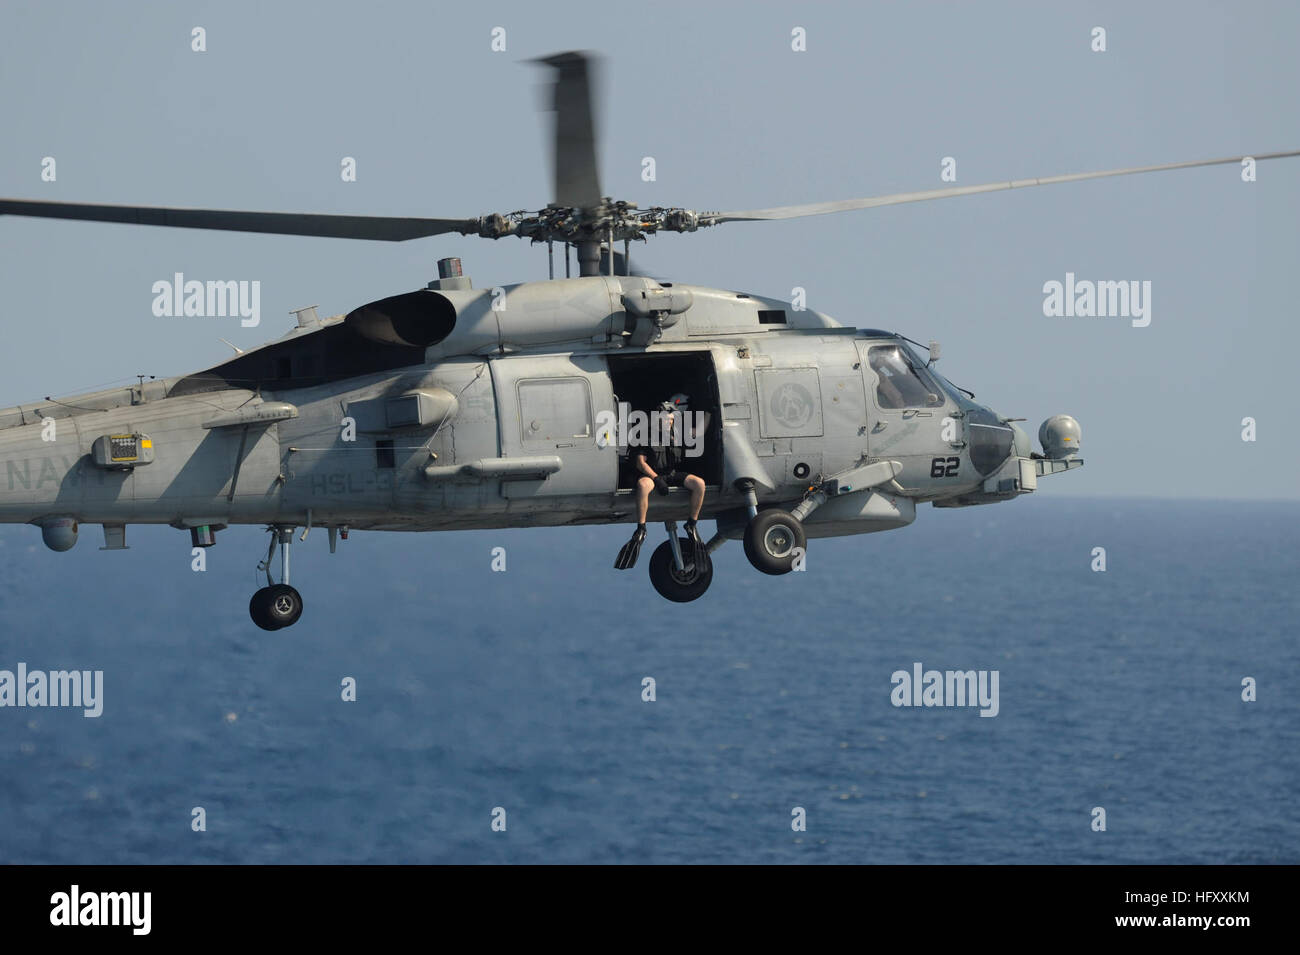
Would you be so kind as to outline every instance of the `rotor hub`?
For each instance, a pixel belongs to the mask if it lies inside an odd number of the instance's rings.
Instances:
[[[497,239],[512,235],[538,242],[557,242],[575,244],[614,241],[644,241],[646,237],[660,231],[686,233],[714,224],[712,220],[690,209],[655,207],[641,211],[636,204],[604,197],[598,206],[591,208],[565,207],[554,204],[534,213],[522,210],[505,214],[494,213],[465,223],[461,234]]]

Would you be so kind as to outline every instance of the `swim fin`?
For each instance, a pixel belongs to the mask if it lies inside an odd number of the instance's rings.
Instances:
[[[642,545],[646,538],[647,532],[644,525],[638,525],[630,540],[621,548],[614,562],[614,568],[622,570],[633,568],[637,562]]]
[[[686,538],[690,543],[692,554],[683,556],[688,557],[701,572],[711,566],[711,558],[706,544],[700,537],[696,523],[688,520],[684,526]]]

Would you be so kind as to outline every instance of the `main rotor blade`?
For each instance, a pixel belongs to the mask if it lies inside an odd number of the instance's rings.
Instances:
[[[1245,156],[1202,160],[1000,182],[969,186],[951,187],[907,193],[898,193],[874,197],[744,211],[713,213],[701,213],[700,218],[711,225],[731,221],[761,221],[820,215],[860,209],[1007,190],[1024,187],[1080,181],[1107,177],[1221,164],[1240,163]],[[1300,156],[1300,150],[1262,154],[1254,154],[1252,158],[1260,160]]]
[[[9,199],[0,199],[0,215],[12,215],[217,230],[391,241],[399,241],[465,230],[477,231],[476,220],[257,212],[73,203]]]
[[[556,114],[554,130],[554,201],[557,206],[589,209],[598,206],[602,197],[596,153],[596,133],[590,88],[596,84],[595,61],[583,53],[567,52],[539,59],[556,70],[552,106]]]

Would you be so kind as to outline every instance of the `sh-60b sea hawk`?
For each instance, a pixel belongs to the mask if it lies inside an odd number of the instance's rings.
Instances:
[[[327,319],[306,308],[285,337],[197,373],[119,389],[29,403],[0,412],[0,521],[34,523],[55,551],[73,547],[81,524],[102,524],[106,550],[122,549],[129,523],[162,523],[189,531],[192,546],[210,546],[218,529],[237,524],[265,524],[271,532],[264,587],[252,596],[249,615],[266,630],[292,625],[302,613],[302,598],[289,582],[290,541],[297,529],[325,528],[331,547],[351,529],[409,531],[615,523],[633,521],[635,473],[616,423],[676,392],[690,396],[696,443],[690,467],[707,484],[703,517],[717,521],[717,533],[703,547],[677,533],[689,497],[683,489],[652,497],[649,510],[669,534],[648,561],[652,583],[669,600],[686,602],[703,595],[712,578],[711,550],[739,538],[752,565],[768,574],[787,573],[801,557],[808,539],[894,529],[913,522],[918,501],[951,508],[1007,500],[1035,490],[1039,478],[1081,466],[1078,424],[1062,414],[1043,422],[1036,453],[1026,432],[935,372],[936,345],[924,357],[896,332],[846,327],[820,313],[762,297],[627,274],[627,243],[660,232],[689,232],[730,222],[781,219],[1123,174],[1241,161],[1234,157],[742,212],[646,209],[602,196],[597,174],[588,59],[571,52],[544,61],[555,70],[555,202],[540,211],[466,219],[398,218],[227,211],[0,200],[0,214],[210,229],[397,241],[452,232],[494,238],[515,235],[548,245],[552,280],[475,290],[455,259],[442,259],[437,281]],[[554,278],[554,245],[562,244],[566,279]],[[280,583],[270,574],[279,547]],[[569,278],[571,246],[580,274]]]

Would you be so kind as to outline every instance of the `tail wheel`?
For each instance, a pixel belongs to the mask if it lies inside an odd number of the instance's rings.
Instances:
[[[298,591],[290,585],[276,584],[259,590],[251,598],[249,608],[250,616],[255,624],[266,631],[276,630],[293,625],[301,616],[303,609],[303,601]]]

